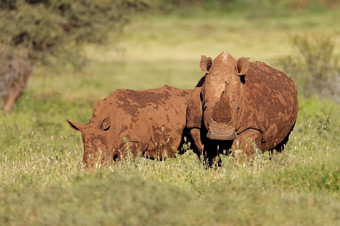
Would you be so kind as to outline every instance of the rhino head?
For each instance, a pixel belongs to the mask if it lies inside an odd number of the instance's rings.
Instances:
[[[239,97],[241,83],[241,76],[247,72],[249,68],[249,59],[242,57],[236,61],[228,52],[223,52],[213,60],[209,57],[203,56],[201,58],[200,67],[203,72],[205,72],[204,81],[200,87],[196,87],[194,91],[200,95],[193,95],[189,101],[187,110],[187,114],[192,114],[195,116],[189,116],[189,124],[191,119],[201,118],[207,131],[206,138],[213,140],[232,140],[236,138],[235,129],[235,119]]]
[[[82,138],[84,147],[83,162],[85,166],[89,168],[93,168],[97,164],[102,164],[100,165],[106,164],[112,161],[113,157],[113,142],[112,137],[113,129],[111,125],[110,117],[101,118],[93,117],[87,124],[83,124],[69,121],[67,121],[71,128],[76,131],[80,131],[82,134]]]

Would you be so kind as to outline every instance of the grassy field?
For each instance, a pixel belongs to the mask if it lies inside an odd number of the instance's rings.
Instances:
[[[112,41],[105,47],[88,46],[84,49],[90,60],[81,73],[62,67],[57,74],[54,69],[38,68],[26,91],[19,100],[13,112],[9,116],[0,112],[0,224],[21,225],[209,225],[340,225],[340,106],[329,100],[321,100],[315,97],[309,99],[299,96],[299,112],[297,124],[284,153],[274,155],[270,161],[268,154],[257,154],[249,161],[244,161],[241,157],[223,156],[223,167],[206,170],[191,150],[175,159],[158,162],[139,158],[134,161],[130,159],[99,169],[89,171],[82,168],[82,143],[80,135],[69,128],[65,119],[86,123],[92,114],[93,108],[99,100],[118,88],[144,89],[153,88],[167,84],[182,88],[193,88],[202,74],[198,66],[201,53],[213,57],[226,49],[235,57],[248,56],[252,61],[261,60],[273,66],[278,58],[292,53],[288,37],[295,34],[317,35],[322,34],[332,35],[336,44],[336,53],[340,53],[340,28],[337,23],[340,19],[340,11],[326,13],[293,15],[289,17],[255,18],[244,16],[206,15],[185,17],[178,15],[158,16],[140,19],[126,28],[125,33],[119,40],[112,34]]]

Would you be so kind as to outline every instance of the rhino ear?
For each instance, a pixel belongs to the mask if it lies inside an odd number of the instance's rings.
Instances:
[[[100,126],[102,130],[106,131],[110,129],[110,122],[109,118],[105,118],[101,124],[101,126]]]
[[[240,75],[244,75],[249,69],[249,58],[244,57],[240,57],[242,58],[239,58],[237,62],[237,66],[238,74]]]
[[[66,120],[71,128],[76,131],[81,131],[84,126],[83,124],[72,122],[68,120]]]
[[[205,73],[209,73],[212,66],[212,59],[211,57],[207,57],[203,55],[201,57],[200,66],[201,70]]]

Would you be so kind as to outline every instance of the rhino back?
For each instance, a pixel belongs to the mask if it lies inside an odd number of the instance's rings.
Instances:
[[[297,96],[297,92],[293,81],[285,74],[261,62],[252,62],[248,71],[244,77],[243,82],[243,93],[241,97],[237,132],[240,133],[249,128],[254,128],[260,130],[263,134],[262,143],[279,143],[285,138],[294,125],[296,120],[298,107]]]
[[[165,86],[160,88],[147,90],[138,91],[125,89],[126,90],[118,90],[115,97],[116,101],[117,107],[123,110],[127,115],[135,116],[140,113],[142,109],[150,108],[151,107],[157,109],[155,110],[162,109],[175,109],[176,104],[186,104],[187,96],[190,91],[177,89],[173,87],[169,86]],[[180,108],[176,108],[176,111],[180,111],[178,113],[183,110]]]
[[[150,141],[148,151],[146,152],[154,152],[161,144],[163,148],[167,148],[170,152],[172,146],[177,148],[180,143],[183,130],[185,126],[186,106],[187,101],[193,90],[182,90],[169,86],[165,86],[160,88],[140,91],[126,89],[118,90],[111,94],[108,98],[113,100],[114,103],[111,108],[112,114],[116,123],[117,132],[116,133],[119,139],[126,137],[133,141],[136,140],[142,140],[146,142]],[[156,153],[145,153],[152,157]]]

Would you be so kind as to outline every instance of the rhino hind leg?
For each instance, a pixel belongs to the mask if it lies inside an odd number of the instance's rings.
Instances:
[[[259,130],[253,129],[248,129],[246,130],[237,136],[237,137],[233,142],[232,147],[236,150],[240,150],[248,156],[250,156],[255,150],[257,148],[261,149],[261,142],[262,134]]]
[[[270,151],[277,150],[275,151],[279,152],[283,153],[285,149],[285,146],[289,139],[289,137],[294,128],[295,124],[295,122],[291,129],[286,136],[280,143],[275,146],[273,150]]]

